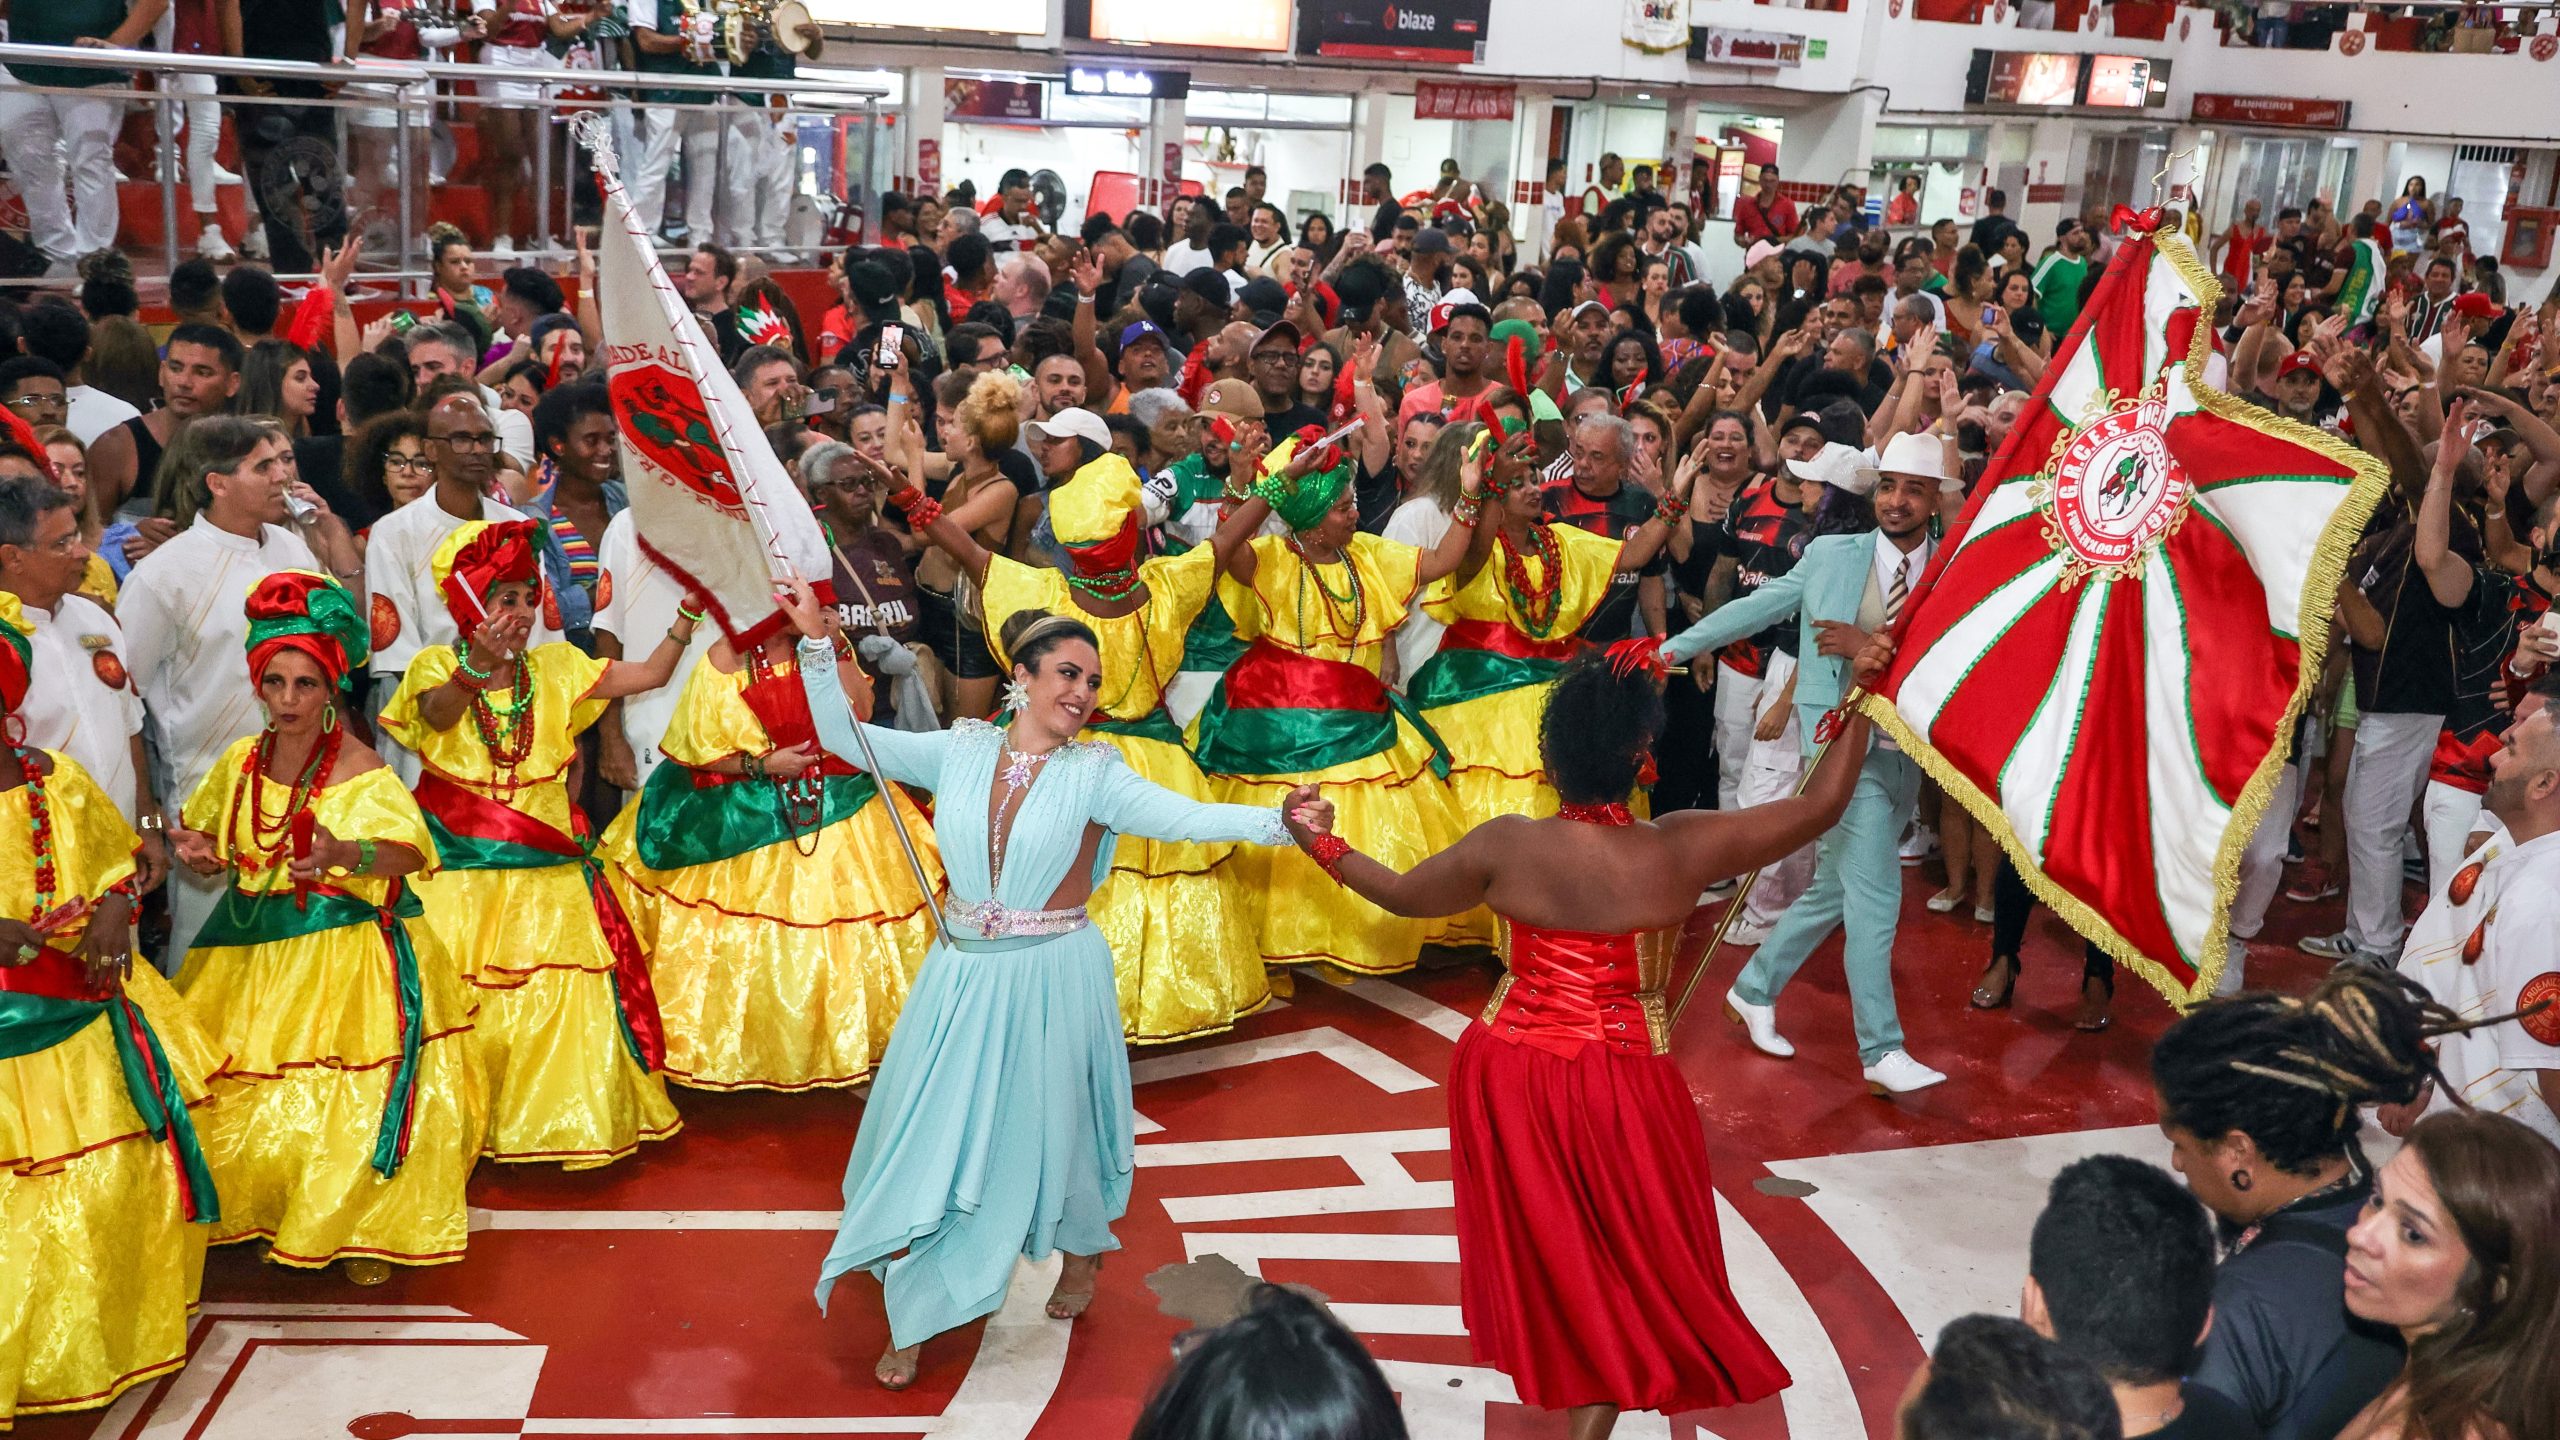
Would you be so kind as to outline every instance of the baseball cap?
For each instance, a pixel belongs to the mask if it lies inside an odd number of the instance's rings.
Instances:
[[[1284,344],[1293,354],[1301,349],[1304,342],[1304,337],[1295,323],[1287,320],[1280,320],[1266,327],[1255,339],[1250,353],[1259,352],[1267,345],[1275,343]]]
[[[1780,247],[1765,239],[1753,243],[1746,252],[1743,265],[1746,270],[1756,267],[1760,262],[1779,253]]]
[[[1237,300],[1245,306],[1255,323],[1268,326],[1274,323],[1287,308],[1288,292],[1279,282],[1268,277],[1248,281],[1237,294]]]
[[[1828,438],[1823,420],[1816,411],[1799,411],[1793,415],[1779,428],[1778,435],[1780,439],[1800,429],[1809,429]]]
[[[2059,222],[2056,231],[2056,241],[2066,238],[2075,232],[2084,228],[2081,221],[2076,218],[2066,218]]]
[[[2500,307],[2487,294],[2477,291],[2470,291],[2455,297],[2452,303],[2453,312],[2472,319],[2492,320],[2501,313]]]
[[[2308,371],[2317,376],[2319,368],[2318,363],[2308,350],[2297,349],[2286,356],[2279,364],[2277,378],[2281,380],[2297,373]]]
[[[1817,482],[1852,494],[1863,495],[1872,493],[1879,473],[1867,466],[1865,451],[1832,441],[1808,461],[1787,461],[1788,468],[1800,479]]]
[[[1124,352],[1133,345],[1150,341],[1171,348],[1163,331],[1151,321],[1142,319],[1129,324],[1118,333],[1117,348]]]
[[[1034,420],[1027,422],[1029,428],[1049,438],[1076,438],[1090,442],[1103,450],[1111,449],[1111,438],[1109,429],[1101,417],[1084,408],[1068,408],[1045,420]]]
[[[1428,332],[1436,334],[1446,329],[1453,318],[1462,311],[1479,315],[1490,328],[1491,320],[1490,312],[1470,289],[1462,287],[1450,291],[1431,307]]]
[[[1265,418],[1265,410],[1254,387],[1246,381],[1230,378],[1213,381],[1203,392],[1197,408],[1199,414],[1223,414],[1231,418],[1259,420]]]
[[[1189,272],[1181,279],[1182,288],[1223,310],[1233,304],[1234,292],[1222,272],[1202,266]]]
[[[1447,232],[1436,227],[1427,227],[1418,230],[1411,244],[1411,249],[1417,253],[1449,253],[1452,249],[1451,239]]]
[[[1568,323],[1576,319],[1587,310],[1599,310],[1605,316],[1609,311],[1609,306],[1600,300],[1594,299],[1580,302],[1567,311],[1564,318]]]

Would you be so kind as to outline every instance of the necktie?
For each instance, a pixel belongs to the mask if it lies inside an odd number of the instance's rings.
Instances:
[[[1906,601],[1908,592],[1905,578],[1909,563],[1908,556],[1897,564],[1884,603],[1884,624],[1888,630],[1894,625]]]

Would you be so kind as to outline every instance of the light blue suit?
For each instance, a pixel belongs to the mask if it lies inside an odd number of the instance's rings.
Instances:
[[[1834,926],[1846,925],[1845,967],[1862,1064],[1871,1065],[1904,1044],[1893,993],[1891,963],[1901,904],[1899,841],[1915,810],[1921,774],[1913,760],[1897,750],[1871,745],[1843,820],[1820,840],[1815,875],[1808,888],[1784,914],[1735,983],[1739,999],[1769,1005]],[[1795,702],[1802,742],[1810,754],[1822,716],[1841,702],[1848,662],[1819,653],[1817,621],[1856,622],[1874,570],[1877,536],[1873,531],[1815,538],[1790,572],[1721,607],[1665,644],[1666,654],[1679,663],[1796,615],[1800,626]]]

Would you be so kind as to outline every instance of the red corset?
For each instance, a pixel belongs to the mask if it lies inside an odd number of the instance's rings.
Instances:
[[[1628,1054],[1667,1053],[1667,1024],[1662,993],[1679,930],[1623,934],[1540,928],[1504,919],[1507,971],[1481,1018],[1496,1037],[1571,1058],[1593,1040]]]

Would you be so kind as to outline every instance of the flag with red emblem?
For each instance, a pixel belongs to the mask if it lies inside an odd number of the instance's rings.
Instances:
[[[735,643],[761,639],[788,623],[774,602],[773,579],[795,569],[831,601],[829,551],[814,514],[767,443],[713,339],[663,269],[651,238],[636,222],[615,171],[607,123],[584,111],[571,122],[596,158],[605,207],[599,289],[609,392],[619,432],[623,476],[640,547],[707,603],[709,613]]]
[[[2387,485],[2384,465],[2331,437],[2211,388],[2205,373],[2216,288],[2185,237],[2136,224],[1905,608],[1897,653],[1866,709],[1997,835],[2038,897],[2182,1006],[2210,994],[2226,962],[2226,919],[2242,853],[2264,811],[2328,643],[2329,613],[2347,551]]]

